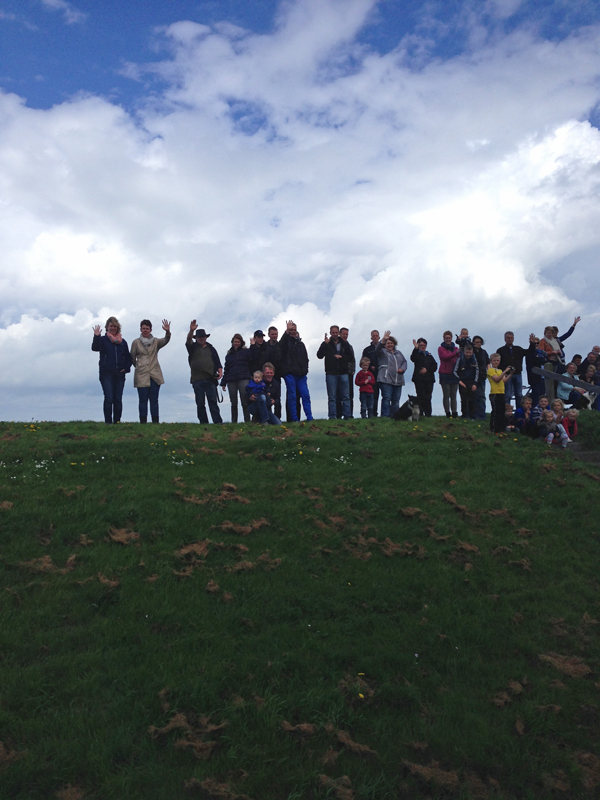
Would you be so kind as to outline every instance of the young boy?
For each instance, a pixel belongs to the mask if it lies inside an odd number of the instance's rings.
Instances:
[[[523,400],[520,408],[515,411],[514,418],[515,424],[521,433],[527,435],[536,437],[536,426],[532,414],[532,401],[530,397],[526,396]]]
[[[465,344],[461,354],[455,364],[454,370],[454,374],[459,380],[459,389],[461,400],[461,415],[463,419],[475,420],[475,400],[479,375],[479,366],[478,361],[475,355],[473,345],[469,342]],[[467,330],[463,328],[461,332]]]
[[[356,375],[355,379],[355,383],[359,388],[359,393],[361,405],[361,418],[371,418],[374,416],[373,409],[375,378],[369,369],[370,365],[370,359],[364,356],[359,362],[361,369]]]
[[[263,380],[263,375],[262,371],[258,370],[253,373],[253,379],[249,381],[246,387],[249,402],[248,407],[249,412],[253,415],[258,413],[262,424],[266,425],[270,424],[275,425],[281,425],[281,421],[275,416],[271,410],[270,398],[267,397],[266,386]]]
[[[549,399],[547,395],[543,394],[539,396],[538,404],[532,409],[532,417],[535,422],[538,422],[541,418],[542,413],[548,408],[549,404]]]
[[[487,371],[487,375],[490,386],[490,399],[492,410],[490,421],[490,429],[495,433],[500,433],[504,432],[505,424],[505,384],[509,379],[511,372],[511,367],[508,367],[503,371],[499,369],[501,357],[498,353],[494,353],[490,357],[491,364]]]

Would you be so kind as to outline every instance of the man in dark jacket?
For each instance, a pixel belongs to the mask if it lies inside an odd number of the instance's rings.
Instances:
[[[269,346],[265,340],[263,330],[255,330],[254,337],[250,339],[249,358],[250,370],[252,374],[258,370],[262,371],[265,363],[269,361]]]
[[[377,383],[378,365],[378,356],[376,348],[380,340],[380,333],[376,330],[371,331],[371,344],[365,348],[362,353],[363,357],[369,358],[370,362],[370,366],[369,368],[375,377],[376,381],[374,388],[373,403],[373,416],[377,417],[378,415],[377,409],[379,398],[379,384]]]
[[[432,416],[431,400],[433,388],[435,381],[435,373],[437,369],[437,363],[432,355],[427,350],[427,342],[423,337],[413,341],[414,349],[411,355],[411,361],[415,364],[412,380],[414,384],[421,416]]]
[[[354,405],[353,401],[354,387],[354,378],[356,371],[356,361],[354,351],[352,346],[349,342],[349,329],[346,327],[340,327],[340,338],[348,345],[350,353],[350,358],[348,362],[349,391],[350,407],[350,413],[353,418],[353,411]],[[337,408],[337,417],[340,418],[343,416],[340,399],[338,397]]]
[[[280,366],[280,371],[286,384],[286,402],[288,414],[291,421],[299,421],[296,405],[296,397],[300,396],[307,420],[312,420],[311,402],[307,384],[307,377],[309,360],[305,345],[301,340],[295,323],[290,319],[287,323],[286,331],[282,336],[279,344],[281,357]]]
[[[500,355],[501,359],[499,368],[503,371],[508,367],[512,368],[510,377],[505,386],[505,402],[509,403],[514,394],[516,408],[520,407],[522,402],[522,379],[523,359],[529,350],[535,350],[534,334],[530,334],[529,338],[530,344],[528,349],[523,348],[514,344],[514,332],[508,331],[504,334],[505,345],[499,348],[496,352]]]
[[[472,342],[464,345],[463,351],[456,362],[453,370],[454,374],[459,380],[459,390],[461,398],[461,415],[463,419],[475,420],[475,399],[479,377],[479,367],[478,360],[474,354]]]
[[[222,378],[223,371],[219,357],[215,348],[207,342],[209,336],[203,328],[196,330],[197,326],[196,320],[192,320],[186,340],[186,348],[188,352],[188,359],[191,370],[191,382],[195,395],[198,419],[201,424],[208,424],[205,402],[207,400],[213,423],[221,425],[222,421],[218,406],[217,393],[217,381]]]
[[[342,401],[342,416],[347,419],[351,418],[351,413],[348,388],[349,384],[348,367],[351,356],[349,345],[341,339],[339,326],[333,324],[330,328],[330,335],[325,334],[324,340],[317,352],[317,358],[325,360],[325,370],[328,399],[328,419],[337,419],[336,406],[338,398]]]

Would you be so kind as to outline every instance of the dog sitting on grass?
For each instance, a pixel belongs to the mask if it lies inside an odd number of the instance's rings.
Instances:
[[[409,395],[407,400],[398,410],[393,416],[393,420],[412,420],[413,422],[417,422],[420,416],[420,409],[416,397]]]

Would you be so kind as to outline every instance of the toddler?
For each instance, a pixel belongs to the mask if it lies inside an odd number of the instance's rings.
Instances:
[[[361,369],[355,376],[355,383],[359,388],[359,393],[361,405],[361,418],[372,418],[374,415],[373,407],[374,395],[375,377],[369,369],[370,365],[370,359],[364,356],[359,362]]]
[[[579,413],[577,409],[572,408],[572,409],[567,410],[564,418],[562,424],[568,437],[568,441],[572,442],[578,432],[577,419]]]
[[[261,370],[258,370],[253,373],[253,379],[249,381],[246,387],[246,392],[248,396],[248,409],[251,415],[258,413],[262,424],[266,425],[270,424],[275,425],[281,425],[281,421],[275,415],[271,409],[271,402],[266,390],[266,385],[263,380],[263,374]]]
[[[544,441],[549,445],[560,442],[562,449],[567,447],[568,437],[563,426],[557,423],[554,419],[552,410],[547,409],[542,412],[542,416],[538,424],[538,430],[539,438]]]
[[[456,335],[456,343],[462,351],[467,344],[471,345],[472,342],[469,336],[468,328],[461,328],[460,334]]]

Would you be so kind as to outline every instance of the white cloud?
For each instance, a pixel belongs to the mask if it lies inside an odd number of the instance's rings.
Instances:
[[[87,16],[85,13],[79,10],[66,0],[40,0],[43,6],[51,10],[62,12],[66,24],[73,24],[82,22]]]
[[[2,216],[0,351],[10,367],[3,416],[101,416],[101,404],[95,375],[96,357],[89,351],[92,322],[105,320],[109,309],[122,315],[125,337],[132,340],[142,317],[173,320],[174,340],[161,359],[167,383],[161,394],[164,419],[195,418],[183,343],[190,318],[207,328],[222,356],[234,330],[249,336],[255,328],[295,318],[311,353],[310,385],[324,414],[322,366],[313,355],[329,323],[348,324],[357,351],[368,343],[371,328],[392,328],[407,356],[414,336],[423,335],[435,346],[443,330],[467,325],[498,346],[503,329],[514,328],[521,337],[550,321],[565,330],[576,310],[585,316],[572,341],[580,351],[594,343],[590,317],[600,297],[593,256],[600,251],[599,188],[600,133],[584,119],[598,101],[597,74],[600,29],[592,26],[559,42],[547,42],[522,29],[449,60],[433,60],[415,67],[403,42],[387,56],[365,51],[354,39],[376,4],[371,0],[304,0],[284,4],[274,33],[260,36],[226,24],[210,28],[182,21],[165,30],[171,57],[135,73],[142,79],[158,74],[166,83],[163,93],[152,92],[136,117],[98,97],[79,97],[45,111],[29,109],[14,95],[0,96],[0,180],[6,201]],[[46,401],[37,415],[42,390],[45,397],[70,397],[67,413]],[[135,400],[128,399],[125,415],[135,419]],[[496,3],[507,16],[516,3]]]

